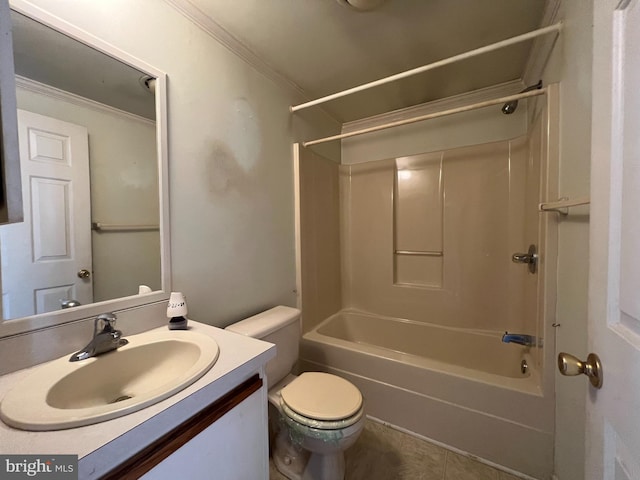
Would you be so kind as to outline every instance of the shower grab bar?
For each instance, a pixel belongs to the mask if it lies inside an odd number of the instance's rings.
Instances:
[[[426,120],[474,110],[494,105],[503,104],[516,100],[528,98],[546,94],[547,92],[547,86],[540,89],[528,92],[506,96],[491,100],[484,101],[473,104],[432,113],[366,128],[350,132],[327,137],[315,140],[302,142],[304,147],[365,134],[382,130],[398,126],[406,125]]]
[[[395,250],[395,254],[399,255],[422,256],[439,257],[443,256],[443,252],[441,251],[425,251],[403,250]]]
[[[569,200],[569,199],[565,197],[553,202],[548,202],[540,203],[538,208],[540,212],[554,212],[562,214],[567,216],[568,213],[567,208],[572,207],[590,204],[590,197],[583,197],[577,198],[573,200]]]
[[[385,84],[421,73],[453,63],[480,55],[515,44],[530,40],[543,35],[554,32],[558,33],[562,28],[562,21],[558,23],[516,36],[491,44],[459,54],[419,67],[402,72],[332,94],[314,100],[290,107],[290,111],[293,112],[320,104],[355,93]]]
[[[109,224],[97,222],[92,222],[91,229],[98,232],[105,231],[119,231],[123,232],[128,231],[154,231],[159,230],[159,225],[155,225],[133,224],[129,225],[123,224]]]

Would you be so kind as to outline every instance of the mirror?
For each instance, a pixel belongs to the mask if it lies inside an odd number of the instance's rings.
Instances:
[[[165,75],[125,53],[59,20],[37,11],[24,11],[11,13],[15,67],[20,159],[25,222],[0,226],[0,263],[2,294],[2,317],[0,337],[91,316],[97,313],[140,305],[168,298],[169,280],[167,190]]]
[[[0,0],[0,60],[0,213],[0,224],[23,222],[23,214],[21,184],[18,156],[18,143],[14,78],[13,53],[11,37],[11,22],[9,5],[4,1]]]

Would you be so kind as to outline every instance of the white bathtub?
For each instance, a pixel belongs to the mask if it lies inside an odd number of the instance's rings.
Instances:
[[[531,349],[501,342],[501,334],[448,328],[436,325],[378,316],[351,310],[343,310],[325,320],[317,328],[303,336],[300,355],[301,369],[329,371],[347,378],[359,387],[365,396],[367,414],[381,420],[494,463],[539,478],[550,478],[553,463],[553,399],[543,393]],[[521,363],[524,359],[528,365],[527,373],[521,373]]]

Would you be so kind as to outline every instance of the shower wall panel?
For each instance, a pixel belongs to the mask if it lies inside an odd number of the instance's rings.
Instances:
[[[303,147],[299,147],[300,226],[301,246],[301,292],[303,317],[303,333],[311,330],[321,321],[339,310],[342,304],[340,238],[339,165]]]
[[[537,206],[537,197],[527,187],[527,177],[539,185],[539,174],[534,171],[540,160],[531,158],[527,137],[517,139],[431,153],[430,158],[441,158],[442,214],[438,218],[438,195],[433,195],[433,175],[416,175],[415,182],[424,181],[423,190],[428,194],[412,198],[411,215],[415,218],[413,235],[405,233],[412,223],[397,210],[410,196],[398,196],[397,177],[401,168],[394,159],[350,165],[349,182],[342,183],[349,191],[343,194],[343,234],[346,284],[344,306],[384,315],[457,327],[497,330],[529,330],[533,316],[523,313],[528,281],[535,283],[525,265],[511,263],[511,254],[527,251],[526,231],[537,232],[537,218],[529,228],[525,212]],[[442,256],[396,255],[404,241],[417,251],[437,252],[441,248]],[[426,282],[401,282],[397,276],[399,266],[416,278],[422,272]],[[414,166],[427,157],[417,154],[413,158]],[[425,204],[421,215],[415,208],[421,203]],[[402,256],[401,262],[411,263],[413,270],[396,260]],[[419,191],[420,187],[414,184],[411,191]],[[410,156],[400,162],[411,163]],[[437,270],[435,260],[440,263],[441,271]],[[440,246],[433,238],[442,238]],[[432,281],[439,276],[440,282]]]
[[[546,155],[548,144],[546,131],[547,125],[546,114],[540,114],[532,123],[526,146],[527,164],[525,185],[524,226],[524,245],[537,244],[539,255],[539,267],[537,275],[526,275],[524,289],[523,308],[526,332],[534,335],[539,338],[546,338],[543,321],[545,317],[544,308],[544,285],[548,282],[545,278],[549,269],[547,262],[555,263],[555,257],[550,258],[548,254],[551,250],[555,252],[556,248],[550,249],[546,239],[548,223],[543,215],[539,213],[538,206],[540,199],[549,198],[545,191],[547,184],[543,179],[548,175],[546,163],[541,161]],[[534,349],[533,354],[538,367],[542,368],[544,349]]]
[[[394,207],[394,284],[441,287],[443,278],[443,203],[444,197],[442,167],[442,153],[436,153],[397,158],[395,162]]]

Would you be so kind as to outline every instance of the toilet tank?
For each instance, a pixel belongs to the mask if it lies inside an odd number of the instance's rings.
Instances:
[[[301,332],[300,315],[301,313],[299,309],[283,306],[278,306],[228,326],[226,330],[276,344],[276,356],[266,366],[267,383],[269,388],[277,383],[290,373],[298,357]]]

